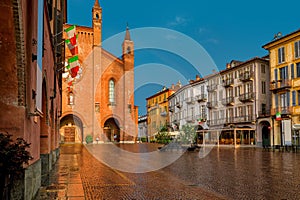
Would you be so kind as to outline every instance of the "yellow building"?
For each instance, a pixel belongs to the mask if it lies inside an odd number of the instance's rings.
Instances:
[[[164,87],[162,90],[155,94],[147,98],[146,97],[147,105],[148,126],[148,135],[149,137],[153,136],[163,127],[167,127],[169,124],[169,120],[168,101],[168,97],[174,93],[176,91]]]
[[[272,145],[288,146],[295,145],[299,146],[299,138],[300,122],[299,118],[300,112],[300,29],[296,31],[284,36],[280,33],[276,35],[273,40],[262,47],[269,51],[270,57],[270,89],[272,93],[272,104],[271,113],[273,121],[272,129],[274,133],[272,137]]]

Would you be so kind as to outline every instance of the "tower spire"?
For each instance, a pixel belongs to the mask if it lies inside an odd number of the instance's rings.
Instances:
[[[131,41],[131,39],[129,29],[128,22],[126,28],[125,40],[127,40]]]
[[[98,7],[100,7],[99,0],[95,0],[94,7],[100,8]]]

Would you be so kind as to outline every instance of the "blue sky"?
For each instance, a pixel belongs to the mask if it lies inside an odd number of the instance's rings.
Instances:
[[[201,45],[211,57],[218,69],[224,69],[227,63],[233,60],[247,60],[253,57],[266,55],[268,52],[261,48],[261,46],[271,41],[276,33],[280,32],[285,35],[300,28],[300,21],[299,12],[300,2],[295,0],[291,1],[265,1],[259,0],[245,1],[229,0],[225,1],[217,0],[206,1],[196,0],[183,1],[175,0],[154,0],[150,1],[132,0],[128,1],[112,0],[99,0],[101,6],[103,10],[103,31],[102,35],[104,40],[124,31],[128,22],[130,30],[145,27],[156,27],[165,28],[177,31],[191,38]],[[151,96],[165,85],[169,87],[170,83],[174,83],[181,79],[182,84],[186,84],[188,79],[194,79],[199,70],[193,68],[196,67],[185,59],[173,53],[156,49],[139,49],[135,54],[136,78],[142,77],[144,71],[141,67],[152,67],[158,70],[147,74],[148,77],[155,77],[159,71],[160,67],[172,68],[179,72],[180,76],[168,76],[168,73],[161,77],[161,81],[157,81],[153,83],[145,82],[137,87],[135,93],[135,102],[139,107],[139,114],[146,114],[145,103],[145,98]],[[68,23],[87,26],[91,26],[91,10],[95,0],[68,0]],[[132,35],[132,41],[138,40],[139,35],[134,35],[135,31]],[[121,48],[121,44],[116,48]],[[111,52],[117,54],[120,52]]]

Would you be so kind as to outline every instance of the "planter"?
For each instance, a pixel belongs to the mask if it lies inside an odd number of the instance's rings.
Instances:
[[[0,174],[0,197],[1,197],[0,199],[5,200],[9,200],[10,198],[9,199],[10,193],[10,185],[11,181],[10,176],[9,174]]]

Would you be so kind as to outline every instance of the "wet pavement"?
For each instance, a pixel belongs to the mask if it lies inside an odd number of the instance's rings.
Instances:
[[[171,164],[161,169],[144,173],[134,173],[124,172],[117,169],[111,168],[99,161],[97,154],[103,154],[112,155],[107,149],[111,144],[88,145],[86,149],[84,145],[65,145],[61,146],[61,154],[59,159],[50,175],[48,180],[43,187],[41,187],[36,199],[79,199],[95,200],[102,199],[177,199],[300,199],[300,153],[282,152],[270,152],[257,148],[240,148],[236,149],[223,147],[219,148],[215,147],[205,156],[199,156],[199,152],[185,152],[181,157]],[[130,144],[117,146],[129,152],[135,153],[142,152],[157,152],[157,144]],[[128,165],[137,164],[143,160],[135,158],[128,160],[120,159],[121,165]],[[119,158],[111,156],[114,160]],[[89,152],[94,152],[93,155]]]

